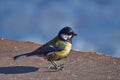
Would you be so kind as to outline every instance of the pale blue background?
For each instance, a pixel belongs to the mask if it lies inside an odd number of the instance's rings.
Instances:
[[[108,54],[116,57],[120,57],[120,0],[0,0],[0,37],[17,40],[28,41],[38,42],[41,43],[45,43],[50,40],[55,36],[56,36],[59,30],[63,27],[67,25],[72,27],[77,34],[78,32],[78,37],[74,38],[73,43],[73,49],[78,49],[84,51],[96,51],[100,52],[104,54]]]

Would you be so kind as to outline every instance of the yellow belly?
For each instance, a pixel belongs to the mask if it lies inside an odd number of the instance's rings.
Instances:
[[[71,49],[71,45],[72,47],[71,43],[67,42],[66,41],[66,45],[64,50],[58,52],[54,52],[56,53],[52,56],[52,60],[59,60],[66,57],[69,53]]]

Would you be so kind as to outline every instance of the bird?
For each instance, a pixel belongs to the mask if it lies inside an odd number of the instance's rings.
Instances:
[[[45,59],[47,59],[47,61],[51,62],[52,66],[50,68],[55,70],[58,71],[63,69],[63,64],[59,64],[59,65],[55,62],[58,61],[67,57],[71,50],[72,46],[72,40],[74,36],[78,36],[77,35],[73,30],[71,27],[67,26],[63,27],[58,33],[57,36],[56,36],[51,40],[49,41],[45,44],[44,44],[38,48],[31,52],[18,55],[13,57],[14,60],[18,60],[24,58],[32,56],[36,56],[43,57]]]

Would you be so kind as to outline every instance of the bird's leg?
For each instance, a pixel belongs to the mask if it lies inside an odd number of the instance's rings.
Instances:
[[[53,61],[52,60],[50,61],[53,66],[54,67],[49,67],[52,69],[58,70],[62,70],[63,66],[62,64],[60,65],[59,65]]]
[[[55,64],[55,62],[51,60],[52,61],[50,61],[54,68],[57,69],[58,66],[56,62]]]

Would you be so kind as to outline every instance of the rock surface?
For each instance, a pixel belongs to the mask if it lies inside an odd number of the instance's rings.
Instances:
[[[40,44],[31,42],[25,42],[12,40],[8,40],[3,38],[0,38],[0,80],[120,80],[120,58],[116,58],[109,56],[103,55],[99,53],[95,52],[90,52],[76,51],[72,50],[70,53],[70,55],[66,58],[60,61],[57,62],[60,63],[64,63],[64,69],[60,71],[56,72],[55,72],[48,70],[48,66],[51,64],[49,62],[40,57],[34,56],[19,60],[13,60],[13,57],[19,54],[30,52],[36,49],[40,46],[41,46]]]

